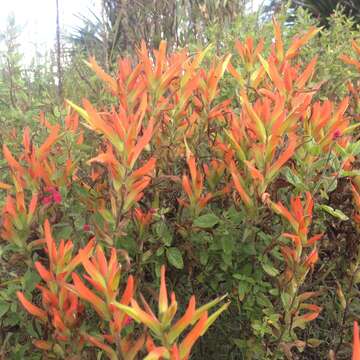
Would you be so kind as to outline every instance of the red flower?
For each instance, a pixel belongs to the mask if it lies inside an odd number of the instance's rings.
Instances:
[[[62,198],[61,194],[57,191],[55,191],[52,193],[53,201],[58,204],[61,203],[62,199]]]
[[[341,131],[338,129],[336,129],[333,134],[333,140],[334,140],[338,139],[341,135]]]
[[[44,197],[42,201],[43,206],[44,205],[48,205],[52,203],[53,199],[52,195],[50,195],[45,197]]]
[[[60,204],[62,201],[62,197],[60,193],[57,188],[53,187],[49,187],[44,190],[50,195],[45,196],[42,201],[43,205],[48,205],[53,203]]]
[[[126,316],[124,320],[124,326],[126,326],[130,325],[133,321],[133,319],[128,316]]]

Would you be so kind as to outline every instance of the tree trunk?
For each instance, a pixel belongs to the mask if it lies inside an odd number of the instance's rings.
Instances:
[[[57,92],[59,104],[62,105],[63,99],[63,76],[62,72],[61,55],[61,50],[60,29],[60,19],[59,4],[59,0],[56,0],[56,51],[57,73],[58,81],[57,88]]]

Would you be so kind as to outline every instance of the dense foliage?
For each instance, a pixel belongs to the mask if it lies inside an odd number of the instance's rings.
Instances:
[[[330,26],[329,20],[335,12],[340,10],[349,18],[351,17],[355,23],[359,24],[360,20],[360,4],[359,0],[293,0],[290,2],[286,0],[269,0],[264,7],[265,7],[265,11],[272,12],[274,8],[281,8],[282,5],[287,3],[290,4],[292,9],[297,9],[301,8],[307,10],[313,17],[319,21],[321,25],[328,27]]]
[[[360,315],[360,249],[358,238],[360,229],[359,112],[360,45],[356,40],[359,34],[354,22],[338,10],[328,21],[328,28],[321,28],[309,14],[299,8],[295,20],[288,25],[286,9],[270,22],[256,14],[224,16],[223,23],[209,1],[214,18],[201,22],[201,36],[184,38],[184,43],[157,41],[151,36],[127,51],[131,56],[117,58],[114,45],[105,48],[105,58],[86,57],[78,41],[64,52],[63,67],[64,104],[56,95],[53,53],[44,61],[33,62],[24,71],[17,43],[18,30],[12,19],[5,34],[0,77],[1,154],[0,311],[0,359],[263,359],[348,359],[354,347],[353,359],[360,359],[358,322]],[[125,39],[123,33],[112,40],[128,46],[139,39]],[[109,26],[126,26],[109,17]],[[104,55],[93,40],[94,54]],[[219,2],[218,8],[231,6],[232,2]]]

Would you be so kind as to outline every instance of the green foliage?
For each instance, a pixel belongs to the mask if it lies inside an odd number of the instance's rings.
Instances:
[[[359,23],[360,21],[360,2],[357,0],[298,0],[294,0],[294,5],[300,7],[304,8],[311,12],[314,17],[319,19],[322,25],[328,25],[329,18],[338,10],[341,10],[348,17],[353,18],[354,22]]]

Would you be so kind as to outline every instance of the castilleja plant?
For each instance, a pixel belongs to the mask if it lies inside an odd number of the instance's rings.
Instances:
[[[40,146],[36,147],[31,137],[30,128],[25,128],[23,136],[23,151],[18,161],[13,155],[4,143],[3,150],[4,157],[7,161],[12,173],[15,174],[20,181],[22,186],[39,192],[45,187],[58,187],[63,185],[67,185],[71,182],[74,171],[74,165],[70,153],[64,164],[60,164],[54,155],[62,153],[63,149],[60,147],[55,150],[55,145],[61,136],[59,125],[51,125],[46,119],[42,113],[40,119],[41,124],[49,130],[50,134]]]
[[[210,192],[205,194],[204,193],[204,177],[198,169],[196,165],[196,161],[194,156],[187,146],[187,163],[190,173],[190,179],[188,175],[183,175],[182,182],[182,186],[189,200],[178,199],[179,203],[184,207],[189,208],[190,212],[195,219],[198,216],[213,196]]]
[[[322,238],[323,234],[319,234],[309,237],[309,232],[312,221],[313,208],[314,204],[311,194],[307,191],[304,206],[299,196],[295,197],[291,196],[291,206],[288,210],[281,202],[275,203],[265,197],[264,199],[267,204],[273,211],[281,216],[288,222],[292,229],[292,233],[285,233],[281,235],[291,241],[290,245],[281,245],[280,247],[285,263],[285,268],[279,280],[280,288],[280,293],[284,310],[283,319],[283,324],[277,327],[275,332],[281,341],[287,342],[296,339],[294,331],[297,328],[304,328],[306,323],[317,318],[321,310],[319,306],[307,303],[306,301],[319,295],[321,292],[309,292],[299,293],[308,273],[314,266],[318,260],[317,242]]]
[[[226,172],[226,165],[224,161],[216,159],[212,159],[209,163],[204,163],[203,168],[205,175],[206,182],[214,199],[218,198],[223,197],[231,192],[232,184],[227,181]]]
[[[348,56],[344,54],[340,56],[341,60],[346,63],[350,65],[355,66],[360,72],[360,61]],[[352,48],[357,55],[360,56],[360,47],[358,43],[354,40],[352,42]]]
[[[359,194],[360,190],[360,183],[359,176],[355,176],[353,180],[352,189],[356,212],[354,218],[355,221],[358,225],[359,221],[360,203],[360,198]],[[341,60],[350,65],[355,66],[360,73],[360,61],[350,57],[346,55],[342,55]],[[349,83],[349,90],[350,92],[356,100],[358,105],[359,102],[358,97],[358,89],[354,89],[354,85],[351,83]],[[360,57],[360,46],[354,39],[352,42],[352,47],[356,54]],[[347,130],[345,131],[351,135],[351,131],[355,130],[360,124],[357,123],[345,129]],[[358,120],[355,114],[353,116]],[[353,157],[350,161],[355,159]],[[349,168],[353,168],[350,165]],[[353,145],[356,147],[356,144]],[[358,153],[355,154],[358,155]]]
[[[240,92],[240,101],[242,108],[240,115],[232,114],[229,127],[225,132],[235,154],[235,159],[230,161],[230,171],[236,188],[246,207],[253,208],[262,195],[275,180],[283,167],[293,156],[299,143],[297,132],[299,124],[307,113],[316,89],[308,89],[307,84],[313,75],[316,59],[312,60],[302,73],[297,66],[292,66],[292,59],[297,56],[299,48],[308,42],[320,30],[313,28],[301,38],[293,41],[288,50],[284,51],[279,25],[274,19],[275,46],[267,61],[261,55],[261,46],[254,50],[254,55],[244,57],[245,48],[248,54],[252,48],[252,42],[248,40],[245,45],[237,45],[240,56],[248,62],[248,69],[253,68],[256,61],[258,61],[266,76],[262,76],[260,80],[256,82],[256,87],[247,89],[242,88]],[[236,71],[231,65],[229,70],[235,78],[239,78]],[[253,105],[250,100],[255,94],[257,98]],[[258,77],[260,72],[256,69],[252,76]]]
[[[72,354],[80,355],[84,344],[84,339],[80,332],[81,319],[84,312],[84,307],[79,301],[79,297],[66,287],[66,283],[77,266],[83,261],[89,257],[93,249],[94,242],[90,241],[85,248],[81,249],[76,256],[72,256],[73,248],[73,244],[70,240],[68,241],[61,240],[58,247],[52,237],[50,223],[46,220],[44,226],[44,241],[46,245],[45,249],[48,257],[48,264],[46,268],[40,261],[35,261],[35,268],[46,285],[37,284],[37,288],[40,290],[42,297],[42,308],[38,307],[27,300],[22,292],[17,293],[18,299],[27,311],[41,322],[51,334],[50,339],[40,340],[34,340],[35,346],[49,353],[54,353],[63,358]]]
[[[36,237],[36,229],[39,222],[43,221],[42,217],[45,211],[54,205],[60,205],[62,202],[62,196],[60,192],[60,187],[69,187],[73,181],[75,170],[75,165],[72,159],[71,152],[66,152],[67,156],[63,156],[64,149],[63,144],[56,144],[64,133],[60,134],[60,125],[51,125],[46,119],[42,113],[40,116],[40,123],[49,130],[50,134],[40,146],[36,146],[33,141],[29,128],[25,128],[23,135],[23,150],[17,160],[7,146],[3,144],[3,155],[9,167],[13,182],[13,186],[8,186],[9,195],[3,209],[4,217],[2,237],[10,242],[17,243],[17,246],[25,250],[27,240]],[[32,194],[27,215],[25,207],[26,196],[30,192]],[[34,241],[27,250],[30,251],[32,247],[38,243]],[[16,202],[14,202],[14,195],[10,195],[13,191],[15,194]]]
[[[55,150],[55,145],[61,136],[59,125],[51,125],[46,119],[42,113],[40,119],[41,124],[48,129],[50,133],[43,143],[37,147],[33,142],[29,128],[25,128],[23,135],[23,150],[17,160],[5,144],[3,146],[3,155],[9,167],[12,178],[13,186],[8,185],[6,189],[9,193],[3,208],[3,213],[2,238],[14,244],[23,252],[30,256],[33,248],[40,243],[37,241],[31,241],[34,234],[36,240],[36,228],[44,212],[39,209],[45,210],[51,206],[61,204],[62,198],[60,191],[60,186],[69,186],[72,182],[75,169],[70,153],[65,161],[58,161],[55,155],[60,153],[64,150],[60,145]],[[28,192],[32,193],[27,210],[25,205]]]
[[[336,352],[339,350],[344,340],[349,318],[352,317],[350,310],[354,302],[358,296],[357,287],[360,281],[360,246],[356,243],[356,248],[354,252],[354,256],[347,260],[346,276],[342,282],[338,281],[336,283],[337,286],[336,293],[339,305],[339,312],[342,319],[342,322],[338,332]],[[354,222],[357,233],[360,234],[360,194],[359,177],[355,176],[350,186],[352,191],[354,210],[352,218]],[[354,322],[354,329],[353,359],[360,359],[359,335],[357,322]]]
[[[1,238],[14,245],[18,251],[25,255],[29,256],[30,260],[31,249],[39,245],[39,241],[37,240],[29,242],[29,237],[32,231],[32,226],[34,222],[34,218],[38,204],[38,197],[37,193],[33,193],[32,197],[27,207],[26,204],[24,190],[21,185],[21,180],[20,180],[14,176],[15,197],[8,195],[6,198],[2,213],[2,223]]]
[[[355,224],[358,234],[360,230],[360,183],[357,171],[353,171],[353,163],[358,154],[357,147],[357,143],[352,143],[352,139],[355,129],[360,125],[357,121],[355,124],[349,125],[349,121],[341,121],[341,112],[339,109],[329,122],[334,132],[332,139],[339,139],[336,149],[344,158],[341,170],[345,170],[344,174],[353,176],[351,187],[353,198],[354,210],[352,218]],[[360,248],[357,246],[355,258],[351,262],[347,271],[347,292],[343,291],[343,286],[337,281],[337,294],[342,312],[342,322],[339,333],[339,339],[336,351],[338,351],[343,343],[346,322],[348,319],[350,307],[356,295],[355,291],[356,285],[359,281],[360,255]],[[352,359],[360,359],[359,332],[357,322],[354,322],[353,353]],[[348,88],[350,93],[355,101],[355,114],[351,114],[353,119],[358,120],[356,113],[358,109],[359,102],[358,93],[358,84],[355,85],[349,81]],[[360,72],[360,62],[357,60],[346,55],[343,55],[339,58],[345,63],[354,66]],[[355,53],[360,57],[360,47],[356,41],[352,41],[352,47]],[[345,110],[351,100],[347,98],[343,101]],[[321,117],[318,113],[319,119]]]
[[[137,226],[139,234],[139,238],[142,239],[143,236],[147,229],[150,225],[154,217],[155,212],[156,214],[156,209],[152,208],[145,212],[140,208],[135,208],[134,211],[134,215],[133,217]]]
[[[303,207],[300,197],[291,197],[291,209],[289,210],[283,206],[282,202],[274,203],[268,200],[268,204],[274,212],[280,215],[290,224],[293,231],[292,233],[284,233],[283,236],[291,240],[293,245],[292,248],[285,246],[282,247],[282,252],[288,266],[284,274],[284,283],[286,286],[290,286],[290,282],[293,280],[299,284],[303,283],[305,277],[310,268],[312,268],[318,259],[318,254],[316,246],[318,241],[322,238],[322,234],[318,234],[309,238],[308,236],[309,230],[312,220],[312,215],[314,203],[311,194],[307,191],[305,204]],[[305,253],[304,249],[309,249],[309,251]],[[295,266],[299,267],[296,270]]]
[[[119,288],[121,277],[121,268],[117,259],[116,250],[112,247],[109,261],[99,245],[91,258],[90,256],[94,246],[92,241],[73,258],[71,254],[73,245],[70,241],[66,242],[62,241],[57,249],[52,237],[49,223],[45,221],[45,239],[49,261],[49,270],[38,261],[34,265],[47,286],[37,285],[42,294],[43,309],[28,301],[22,293],[18,291],[18,298],[27,311],[38,319],[52,331],[52,338],[48,340],[35,340],[34,345],[48,353],[55,353],[62,357],[70,355],[80,355],[85,344],[92,345],[102,350],[113,360],[121,359],[128,360],[136,359],[146,342],[148,354],[146,359],[188,359],[192,348],[197,339],[203,335],[221,313],[227,309],[229,303],[224,304],[208,317],[208,311],[222,301],[225,297],[220,297],[196,309],[196,297],[192,296],[185,314],[172,324],[177,310],[177,303],[174,292],[171,296],[171,302],[169,306],[165,280],[165,267],[161,267],[161,277],[158,318],[155,316],[147,302],[142,298],[145,309],[141,309],[134,297],[134,278],[129,276],[123,294],[119,298]],[[91,329],[87,332],[79,328],[84,308],[79,299],[91,305],[101,320],[104,333],[97,333]],[[131,323],[132,319],[150,329],[151,333],[146,339],[146,331],[134,341],[128,333],[123,335],[123,330]],[[89,288],[74,270],[81,263],[87,272],[83,276],[92,287]],[[192,326],[192,328],[179,344],[178,339],[186,329]],[[67,282],[71,275],[73,284]]]
[[[224,73],[231,57],[229,55],[213,63],[207,71],[199,67],[211,48],[210,47],[191,56],[187,49],[167,56],[165,41],[161,41],[158,50],[154,50],[152,57],[143,41],[138,51],[138,63],[133,66],[129,59],[120,59],[117,77],[113,78],[102,70],[97,64],[94,59],[90,59],[89,65],[102,80],[106,83],[112,94],[118,98],[120,106],[128,114],[134,113],[142,106],[143,98],[148,99],[144,111],[145,123],[153,122],[154,128],[152,146],[155,156],[160,162],[160,166],[165,174],[173,171],[173,163],[183,156],[185,152],[183,140],[184,136],[194,148],[204,140],[204,134],[210,135],[215,133],[217,129],[216,120],[223,121],[231,100],[227,99],[222,102],[214,104],[218,89],[219,82]]]
[[[113,110],[106,113],[98,113],[88,100],[84,100],[84,109],[82,109],[71,103],[70,103],[80,114],[87,122],[91,130],[104,134],[106,150],[94,158],[89,160],[89,164],[97,163],[102,164],[106,167],[108,177],[111,187],[108,191],[107,197],[111,206],[111,212],[105,207],[99,207],[98,212],[103,216],[105,220],[115,224],[115,233],[121,233],[125,218],[128,213],[143,196],[143,192],[150,183],[152,174],[154,170],[156,162],[154,156],[143,163],[142,166],[135,168],[140,156],[148,145],[153,134],[154,126],[154,121],[150,119],[144,131],[143,122],[147,105],[147,100],[144,95],[136,112],[128,114],[124,108],[120,106],[118,111]],[[107,236],[106,239],[111,239],[111,236]]]
[[[353,133],[360,125],[358,121],[359,119],[358,115],[360,102],[359,99],[359,82],[354,83],[350,82],[348,84],[348,89],[351,96],[348,100],[348,104],[353,99],[355,103],[352,109],[350,106],[351,114],[351,118],[357,121],[342,131],[335,130],[342,136],[343,140],[339,144],[340,148],[338,149],[341,154],[344,148],[351,146],[351,142]],[[357,60],[346,55],[341,55],[341,60],[346,63],[353,66],[360,72],[360,61]],[[358,153],[354,154],[346,154],[347,156],[345,162],[343,166],[344,170],[348,170],[352,168],[352,163],[355,159],[355,157]],[[356,41],[352,41],[352,47],[356,54],[360,57],[360,46]],[[352,145],[354,145],[356,149],[356,143]]]
[[[90,59],[89,65],[108,86],[112,94],[119,99],[118,109],[100,113],[85,99],[81,108],[70,102],[69,103],[86,121],[86,126],[104,136],[106,150],[89,161],[90,164],[101,164],[106,167],[111,186],[107,195],[111,209],[99,206],[98,213],[108,222],[115,224],[115,233],[121,234],[128,219],[129,212],[142,197],[144,191],[150,184],[155,167],[156,159],[161,159],[160,167],[165,175],[173,171],[173,162],[182,159],[184,152],[184,137],[194,144],[202,142],[204,131],[210,137],[216,131],[217,121],[223,121],[230,99],[216,105],[212,104],[218,91],[218,83],[228,64],[230,56],[212,65],[208,72],[198,68],[209,49],[199,53],[191,58],[185,50],[168,57],[166,53],[166,42],[161,42],[158,50],[154,51],[154,58],[150,58],[146,45],[142,43],[138,53],[139,64],[134,67],[125,59],[119,61],[119,72],[116,80],[106,73],[97,65],[94,59]],[[149,150],[155,155],[146,160],[142,160]],[[111,235],[102,233],[98,238],[111,239]],[[170,141],[169,146],[165,145]]]
[[[340,56],[340,58],[343,62],[353,66],[360,72],[360,61],[344,54]],[[358,42],[354,40],[352,42],[352,48],[354,51],[356,55],[360,57],[360,46]],[[349,85],[349,90],[350,92],[354,97],[358,106],[359,102],[359,97],[351,83]]]
[[[177,304],[175,293],[171,293],[169,304],[165,275],[165,267],[161,266],[161,278],[158,302],[158,316],[156,316],[147,302],[142,298],[144,308],[141,308],[135,299],[131,299],[130,306],[126,306],[120,302],[114,301],[113,305],[136,321],[146,326],[151,331],[151,337],[147,342],[147,349],[149,354],[144,358],[148,360],[164,359],[179,360],[185,360],[189,359],[192,348],[198,338],[202,336],[218,317],[221,313],[227,309],[230,303],[225,303],[217,310],[208,316],[208,311],[222,301],[226,296],[220,297],[196,309],[195,295],[191,297],[187,308],[183,316],[173,323],[177,311],[178,303]],[[179,338],[185,330],[192,326],[191,329],[180,342]]]
[[[345,113],[349,104],[349,98],[345,97],[337,107],[334,103],[328,100],[314,103],[311,109],[311,115],[305,117],[303,122],[304,140],[297,152],[297,166],[292,168],[292,172],[295,176],[299,176],[303,179],[303,183],[306,183],[305,179],[313,179],[318,188],[324,177],[325,172],[330,172],[334,176],[343,176],[352,169],[352,164],[355,159],[354,148],[351,141],[351,135],[359,125],[358,123],[351,124],[350,119]],[[327,158],[332,161],[324,161],[324,154],[327,154]],[[332,162],[333,157],[337,159],[337,162]],[[330,184],[337,184],[333,179]],[[322,166],[319,166],[319,162],[322,162]],[[329,191],[326,187],[324,191]]]
[[[149,51],[143,41],[139,47],[137,59],[120,59],[117,73],[113,76],[107,74],[92,57],[87,64],[107,86],[114,98],[112,107],[100,109],[84,98],[81,108],[71,102],[63,126],[50,124],[42,114],[39,120],[49,135],[40,146],[35,145],[29,129],[25,128],[20,151],[3,145],[4,159],[8,165],[10,185],[0,182],[0,189],[8,191],[2,215],[1,238],[25,254],[27,266],[34,266],[43,280],[38,286],[43,304],[29,302],[21,292],[17,296],[25,308],[40,321],[44,337],[34,343],[50,357],[78,358],[103,355],[112,359],[188,359],[196,341],[228,306],[223,296],[197,309],[193,295],[183,315],[177,315],[178,303],[174,293],[168,298],[164,266],[162,269],[157,312],[140,296],[142,306],[135,299],[150,278],[149,269],[165,256],[174,267],[187,269],[207,298],[212,289],[228,287],[243,312],[239,321],[250,325],[242,339],[233,339],[244,357],[254,358],[291,356],[292,347],[302,351],[305,346],[318,343],[316,339],[299,340],[300,331],[319,315],[321,309],[312,300],[321,293],[312,287],[310,272],[317,276],[318,248],[322,234],[311,236],[313,201],[309,192],[306,197],[292,196],[289,208],[285,207],[286,194],[311,189],[313,194],[327,196],[319,184],[325,179],[334,190],[339,176],[351,176],[354,205],[353,221],[360,226],[360,184],[354,164],[360,148],[353,140],[357,125],[348,97],[338,103],[322,99],[321,82],[314,83],[317,58],[310,59],[308,65],[300,62],[299,52],[320,30],[313,28],[296,38],[285,48],[279,23],[273,20],[274,40],[270,53],[263,49],[264,41],[257,42],[250,37],[235,44],[235,56],[211,57],[211,46],[195,54],[185,50],[168,55],[165,41],[161,41],[158,49]],[[45,239],[38,239],[38,226],[46,215],[62,231],[81,234],[81,240],[94,234],[99,244],[95,251],[94,239],[74,256],[72,241],[55,244],[48,221],[44,225]],[[343,311],[339,348],[347,331],[346,318],[357,286],[360,254],[350,266],[350,295],[342,293],[341,277],[336,291]],[[115,244],[127,249],[128,260],[135,257],[136,263],[126,281],[117,257],[126,250],[109,247]],[[282,233],[279,241],[271,236],[278,223],[273,221],[276,213],[292,231]],[[83,134],[95,141],[90,153],[83,152]],[[4,302],[0,290],[0,318],[6,320],[8,300]],[[231,74],[225,79],[237,84],[236,88],[220,86],[226,70]],[[221,328],[230,336],[237,317],[231,315],[230,325]],[[343,57],[344,62],[360,68],[357,60]],[[45,262],[42,251],[31,251],[44,246],[49,261]],[[281,267],[272,266],[269,253]],[[31,268],[23,279],[24,286],[31,274]],[[85,159],[86,169],[76,168]],[[175,277],[183,285],[184,274]],[[240,196],[241,212],[235,206]],[[85,207],[84,219],[77,217]],[[354,50],[360,55],[359,47],[354,43]],[[189,255],[184,263],[181,253]]]
[[[349,103],[349,98],[345,98],[339,105],[337,109],[334,109],[334,104],[328,100],[322,103],[317,102],[313,105],[311,118],[310,117],[304,121],[304,132],[306,137],[314,139],[319,146],[319,151],[324,152],[328,152],[330,147],[340,138],[352,132],[354,128],[349,126],[349,119],[344,115]]]
[[[209,51],[210,47],[191,56],[186,50],[167,56],[166,51],[166,42],[162,41],[158,50],[154,51],[154,61],[152,60],[143,42],[139,51],[139,65],[135,67],[133,74],[143,82],[148,94],[150,107],[148,108],[149,116],[154,118],[159,130],[155,135],[154,144],[155,152],[159,159],[165,158],[167,163],[162,163],[163,170],[172,169],[168,164],[172,165],[175,160],[185,152],[183,141],[184,137],[195,147],[204,140],[204,134],[210,135],[214,130],[210,123],[223,119],[230,101],[229,99],[214,105],[214,100],[218,92],[218,84],[225,71],[231,55],[229,55],[213,63],[207,71],[199,67]],[[138,69],[142,64],[143,74]]]
[[[244,43],[243,43],[238,40],[235,43],[235,50],[239,56],[240,64],[245,71],[247,76],[242,76],[242,71],[238,71],[235,66],[230,63],[228,65],[228,69],[231,74],[236,80],[241,89],[245,88],[247,83],[252,88],[256,89],[258,85],[263,79],[265,75],[265,71],[263,67],[259,66],[259,62],[258,57],[263,50],[264,46],[264,41],[262,38],[255,47],[254,41],[252,37],[247,37]]]
[[[112,304],[117,301],[124,306],[128,306],[134,294],[134,280],[132,276],[128,277],[125,289],[121,297],[119,297],[119,289],[121,277],[121,267],[118,261],[115,247],[111,249],[111,255],[108,261],[101,246],[97,246],[95,253],[90,259],[86,257],[82,257],[82,264],[85,269],[86,273],[84,277],[93,289],[90,289],[76,273],[72,273],[73,285],[67,285],[67,288],[77,296],[91,305],[106,326],[106,334],[87,333],[83,332],[83,336],[88,342],[101,349],[113,360],[119,359],[128,360],[135,359],[138,353],[144,345],[145,341],[145,335],[140,335],[136,340],[132,340],[130,335],[123,335],[123,331],[130,322],[130,318],[120,309]]]
[[[231,184],[223,185],[222,184],[225,174],[225,170],[226,166],[224,161],[214,159],[208,164],[203,164],[203,171],[206,176],[204,176],[201,169],[198,165],[194,155],[190,149],[186,141],[185,140],[186,156],[186,161],[189,171],[189,175],[184,174],[182,178],[182,187],[188,199],[179,198],[178,201],[181,206],[188,208],[192,217],[195,218],[199,216],[209,202],[213,199],[223,196],[231,191]],[[210,192],[206,190],[205,181],[211,190]]]
[[[360,360],[360,344],[359,331],[358,322],[356,321],[354,321],[353,330],[353,347],[352,356],[352,360]]]
[[[340,126],[335,128],[335,132],[332,137],[333,143],[336,139],[335,151],[343,156],[343,162],[340,170],[336,175],[346,174],[353,177],[350,184],[353,200],[353,208],[352,219],[358,234],[360,231],[360,183],[358,174],[353,165],[356,155],[358,155],[357,144],[352,142],[353,132],[360,124],[349,125],[349,119],[341,121],[342,114],[348,105],[350,99],[346,98],[340,106],[338,111],[328,121],[331,125],[337,122]],[[347,260],[348,266],[346,273],[345,281],[336,281],[336,294],[338,299],[339,311],[342,321],[338,330],[337,345],[335,349],[335,356],[340,349],[344,340],[346,332],[347,323],[351,314],[350,309],[357,296],[356,286],[359,282],[360,256],[360,247],[356,245],[353,258]],[[354,322],[353,345],[353,352],[352,359],[360,359],[359,334],[358,325],[356,321]],[[346,56],[342,56],[342,60],[348,64],[357,65],[356,60],[350,59]],[[329,118],[329,109],[317,114],[318,118]],[[359,55],[360,53],[358,46],[353,42],[353,47]],[[325,120],[321,125],[329,132]],[[350,86],[350,90],[352,93],[355,89]],[[341,111],[340,109],[346,107]]]

